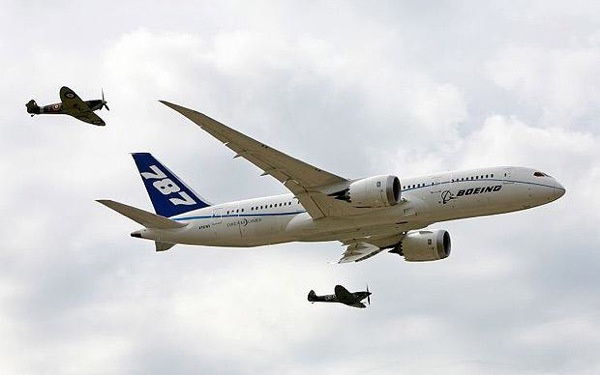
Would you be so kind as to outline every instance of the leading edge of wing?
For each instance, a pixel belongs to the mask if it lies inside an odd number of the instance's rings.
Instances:
[[[286,186],[297,197],[313,218],[328,216],[321,199],[321,188],[341,183],[348,183],[347,179],[341,177],[294,158],[241,133],[197,111],[162,100],[160,102],[180,113],[196,124],[223,143],[229,148],[236,153],[236,157],[244,158],[263,170],[263,175],[271,175]]]
[[[77,100],[82,101],[79,97],[73,90],[66,86],[63,86],[59,91],[59,95],[61,99],[61,101]]]

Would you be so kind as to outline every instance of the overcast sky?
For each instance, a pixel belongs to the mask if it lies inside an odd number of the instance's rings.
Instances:
[[[1,125],[0,150],[1,186],[0,323],[0,374],[349,374],[598,374],[600,370],[600,202],[597,192],[600,181],[600,4],[588,1],[504,1],[488,6],[479,1],[168,1],[2,1],[0,16]],[[553,176],[567,188],[566,196],[548,205],[505,215],[434,224],[451,232],[454,250],[447,260],[421,264],[408,263],[396,255],[383,253],[362,263],[335,265],[343,250],[339,243],[287,244],[246,250],[178,245],[166,253],[155,253],[153,243],[128,237],[140,226],[93,201],[107,197],[151,211],[151,206],[129,152],[150,151],[212,203],[286,192],[285,188],[242,159],[233,159],[229,150],[185,118],[159,103],[160,98],[201,111],[288,154],[347,178],[387,173],[403,176],[462,168],[504,165],[535,167]],[[28,116],[24,104],[33,97],[40,105],[56,102],[62,85],[68,85],[84,99],[98,99],[103,88],[111,110],[98,112],[108,125],[104,129],[87,125],[67,116]],[[355,291],[370,285],[373,305],[364,310],[306,302],[308,290],[329,294],[338,282]]]

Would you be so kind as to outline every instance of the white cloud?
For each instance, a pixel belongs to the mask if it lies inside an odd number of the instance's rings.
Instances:
[[[594,226],[600,209],[595,189],[600,182],[598,138],[597,26],[597,9],[575,3],[520,6],[442,5],[333,3],[312,5],[180,2],[176,4],[109,3],[102,8],[64,7],[54,13],[12,5],[0,29],[12,37],[0,40],[4,81],[0,167],[4,177],[2,206],[1,298],[0,319],[2,372],[54,373],[191,373],[304,372],[337,373],[353,371],[430,373],[442,369],[452,373],[595,373],[600,363],[591,353],[598,343],[592,331],[598,327],[597,254],[598,232]],[[150,207],[128,152],[152,151],[206,197],[219,201],[282,192],[284,188],[241,160],[231,161],[231,153],[184,118],[157,103],[162,98],[198,109],[283,151],[350,178],[377,173],[407,175],[454,168],[509,164],[533,166],[553,175],[568,188],[566,196],[550,205],[519,213],[435,225],[452,231],[453,256],[437,264],[406,264],[397,256],[384,253],[364,263],[342,266],[325,264],[342,253],[339,244],[293,244],[242,250],[179,246],[164,254],[155,254],[151,244],[127,236],[138,226],[97,204],[93,199],[110,197],[144,208]],[[84,98],[96,98],[103,86],[112,111],[100,113],[109,125],[101,130],[64,116],[28,118],[23,104],[33,96],[41,103],[56,101],[62,84],[68,84]],[[312,288],[324,295],[338,282],[357,290],[367,282],[374,293],[372,306],[365,310],[307,303],[305,294]]]
[[[598,116],[597,108],[600,103],[599,79],[600,67],[600,52],[594,43],[583,43],[570,48],[549,49],[533,46],[510,45],[504,48],[487,64],[490,78],[503,89],[513,92],[523,106],[533,109],[537,115],[535,119],[539,126],[550,127],[576,128],[576,121],[583,121],[583,125],[590,125],[590,119]]]

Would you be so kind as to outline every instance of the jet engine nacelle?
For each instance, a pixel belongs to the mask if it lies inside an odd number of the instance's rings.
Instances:
[[[401,187],[399,178],[395,176],[385,175],[380,176],[376,176],[359,180],[351,183],[344,195],[343,199],[351,203],[354,207],[363,208],[368,208],[387,207],[395,205],[400,201],[401,193]]]
[[[451,249],[451,241],[449,233],[445,230],[422,230],[418,231],[410,232],[404,237],[402,241],[395,246],[391,253],[396,253],[404,257],[406,261],[413,262],[434,261],[446,258],[450,255]]]

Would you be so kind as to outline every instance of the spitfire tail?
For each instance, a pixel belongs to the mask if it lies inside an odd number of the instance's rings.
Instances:
[[[34,100],[33,99],[26,103],[27,113],[31,114],[31,116],[32,116],[36,114],[40,114],[40,108]]]
[[[308,295],[308,301],[313,302],[317,301],[316,300],[316,292],[315,294],[314,290],[311,290]]]
[[[143,182],[157,214],[166,217],[170,217],[206,207],[211,206],[183,182],[170,170],[149,153],[134,153],[132,155],[142,178]]]

